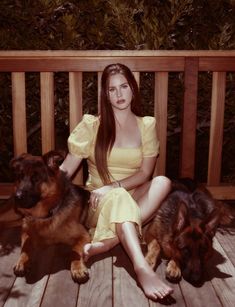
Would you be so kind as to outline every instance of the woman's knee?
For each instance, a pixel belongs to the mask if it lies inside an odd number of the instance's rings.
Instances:
[[[170,191],[171,187],[171,180],[165,176],[161,175],[162,176],[157,176],[152,179],[151,186],[157,187],[165,190],[166,191]]]

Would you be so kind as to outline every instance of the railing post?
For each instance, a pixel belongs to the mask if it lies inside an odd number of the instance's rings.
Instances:
[[[82,97],[82,72],[69,72],[69,122],[70,132],[74,129],[80,120],[81,120],[83,112]]]
[[[225,93],[226,76],[226,72],[214,72],[213,75],[212,93],[211,110],[211,114],[210,137],[209,151],[208,172],[208,177],[207,181],[208,185],[219,185],[220,181],[221,170],[222,154],[223,135],[224,115]]]
[[[54,115],[54,84],[53,73],[51,72],[41,72],[40,74],[41,96],[41,108],[42,140],[42,152],[43,154],[49,151],[50,150],[54,149],[55,145],[55,138]]]
[[[197,119],[197,99],[198,77],[198,58],[194,57],[189,57],[185,59],[185,86],[183,107],[182,114],[182,124],[181,143],[180,166],[180,177],[194,177],[195,165],[196,127]]]
[[[14,150],[14,155],[19,155],[19,154],[27,152],[27,138],[26,115],[26,110],[25,87],[25,73],[23,72],[12,72],[12,98],[13,120],[13,128]]]
[[[73,130],[81,119],[83,114],[82,92],[82,72],[69,72],[69,122],[70,132]],[[80,169],[79,170],[76,174],[73,179],[73,182],[77,184],[83,184],[83,171],[84,170]]]
[[[154,113],[157,123],[157,133],[158,139],[160,143],[160,149],[159,156],[157,160],[157,163],[154,174],[157,175],[165,175],[166,167],[166,158],[167,136],[167,120],[168,98],[168,72],[155,72],[155,88],[154,93],[155,97],[154,108]]]

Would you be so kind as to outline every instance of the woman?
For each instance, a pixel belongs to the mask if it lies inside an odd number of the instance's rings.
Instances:
[[[89,229],[93,230],[92,243],[85,245],[84,250],[85,260],[96,254],[102,253],[121,243],[132,261],[137,278],[146,296],[152,299],[163,298],[172,293],[172,289],[162,282],[148,264],[145,259],[140,246],[141,226],[153,217],[160,204],[170,190],[170,181],[165,177],[161,176],[151,179],[158,152],[158,143],[156,135],[155,118],[150,116],[140,117],[140,98],[137,83],[131,71],[125,66],[121,64],[113,64],[106,67],[103,72],[101,82],[101,105],[100,116],[84,115],[82,120],[71,134],[68,140],[69,153],[60,168],[71,177],[84,158],[88,161],[89,176],[86,186],[91,192],[88,222]]]

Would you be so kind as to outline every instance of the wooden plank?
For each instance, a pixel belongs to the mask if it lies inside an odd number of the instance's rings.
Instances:
[[[234,267],[235,265],[235,246],[234,242],[235,228],[235,222],[234,220],[233,227],[229,226],[228,227],[220,228],[219,229],[216,234],[216,237],[218,241],[223,248],[227,256],[233,265]]]
[[[35,58],[40,59],[43,57],[53,58],[78,57],[121,57],[125,56],[128,57],[151,57],[160,57],[164,56],[173,57],[206,57],[204,58],[213,57],[235,57],[235,50],[9,50],[5,51],[1,50],[0,53],[0,57],[5,58],[16,58],[20,57],[25,58]]]
[[[99,256],[94,257],[90,263],[91,266],[90,271],[90,278],[87,283],[80,286],[77,307],[113,307],[112,296],[112,257],[108,256],[108,254],[104,254]]]
[[[65,307],[69,306],[72,307],[76,307],[79,287],[77,283],[73,282],[70,271],[70,260],[69,262],[70,256],[69,249],[63,246],[58,246],[60,247],[56,247],[55,253],[56,257],[55,256],[53,260],[53,264],[46,288],[43,297],[40,307],[49,307],[54,306]]]
[[[157,121],[157,134],[160,144],[160,150],[155,171],[155,175],[165,175],[166,167],[166,160],[167,138],[167,116],[168,94],[168,72],[159,72],[155,73],[154,106],[155,106],[154,111],[154,115]]]
[[[76,307],[78,294],[78,285],[73,282],[69,270],[64,270],[57,272],[50,276],[40,307],[49,307],[53,306],[64,307],[70,306],[71,307]]]
[[[83,102],[82,91],[82,73],[80,72],[69,72],[69,120],[70,132],[74,129],[80,120],[81,120],[83,112],[83,107],[82,100]]]
[[[178,57],[165,57],[167,56],[159,57],[114,57],[110,56],[111,57],[95,57],[77,58],[79,57],[71,58],[41,58],[40,60],[37,58],[28,58],[24,59],[20,58],[0,58],[0,71],[6,72],[10,71],[21,72],[49,72],[58,71],[89,72],[102,71],[106,66],[111,64],[115,62],[121,63],[129,67],[133,71],[144,71],[142,72],[151,71],[183,71],[184,67],[184,58]]]
[[[17,278],[5,304],[4,307],[23,307],[40,306],[41,299],[43,295],[44,289],[46,286],[48,276],[44,276],[43,278],[36,283],[32,284],[25,283],[25,280],[22,278]]]
[[[215,236],[213,245],[219,256],[220,254],[220,261],[218,261],[218,257],[215,256],[210,259],[210,265],[208,268],[208,272],[212,277],[211,282],[215,290],[217,295],[223,306],[230,307],[234,307],[235,299],[235,270],[234,266],[229,259],[226,254],[216,237]],[[215,305],[210,305],[213,306]]]
[[[69,72],[69,122],[70,132],[75,128],[82,118],[83,112],[83,108],[82,85],[83,75],[82,77],[82,72]],[[83,183],[83,172],[81,168],[76,174],[73,179],[74,183],[79,185]]]
[[[195,307],[204,307],[206,306],[221,307],[222,305],[220,301],[217,296],[217,294],[214,289],[211,283],[212,282],[207,281],[200,287],[195,287],[183,279],[182,279],[180,283],[180,287],[186,304],[186,306]],[[223,305],[226,306],[228,305]]]
[[[8,199],[9,197],[12,193],[14,189],[14,187],[12,183],[0,183],[0,199]]]
[[[48,274],[52,265],[55,254],[54,253],[54,248],[50,247],[39,251],[35,256],[33,260],[32,264],[30,268],[30,272],[27,274],[25,278],[17,277],[14,284],[12,288],[10,293],[4,306],[9,307],[23,307],[40,306],[47,284],[48,280]]]
[[[47,72],[42,72],[40,73],[41,97],[41,118],[42,140],[42,152],[43,154],[49,151],[50,150],[54,149],[55,145],[55,139],[54,116],[54,86],[53,73]]]
[[[181,145],[180,166],[180,177],[194,177],[195,159],[196,133],[197,111],[197,98],[198,76],[198,58],[186,58],[185,63],[185,87],[183,108],[182,123]]]
[[[222,152],[223,136],[224,114],[225,94],[226,72],[214,72],[213,75],[212,93],[211,110],[211,114],[210,137],[209,150],[208,173],[208,177],[207,181],[208,185],[218,185],[220,181],[221,170]]]
[[[224,57],[226,56],[220,57],[201,57],[199,60],[199,70],[202,71],[210,71],[223,72],[228,71],[230,72],[235,71],[235,59],[234,55],[231,57]]]
[[[27,138],[26,115],[26,110],[25,87],[25,73],[21,72],[12,72],[12,97],[13,119],[13,133],[14,151],[14,155],[18,155],[22,153],[27,152]]]
[[[19,229],[7,229],[5,230],[1,229],[0,236],[0,253],[1,257],[0,266],[0,305],[3,306],[8,296],[15,281],[15,276],[13,272],[13,268],[18,258],[20,250],[19,241]]]
[[[136,306],[138,301],[138,306],[145,307],[149,306],[148,300],[145,295],[141,288],[137,285],[136,276],[134,272],[132,264],[125,252],[121,247],[122,246],[117,246],[113,251],[113,258],[114,256],[113,263],[113,296],[114,306],[121,307],[132,306]]]
[[[215,199],[226,200],[234,200],[235,198],[235,186],[231,186],[220,185],[216,186],[207,186],[207,188],[211,193]]]

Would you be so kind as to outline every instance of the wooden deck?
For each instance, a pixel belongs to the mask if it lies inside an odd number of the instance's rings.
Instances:
[[[212,307],[222,306],[226,307],[235,307],[235,242],[234,238],[235,232],[235,220],[229,227],[219,229],[214,240],[214,254],[211,260],[209,261],[204,284],[199,287],[194,287],[182,279],[179,284],[171,284],[174,289],[174,294],[167,300],[160,302],[154,302],[147,299],[137,284],[133,270],[128,258],[119,245],[110,252],[106,254],[95,258],[89,263],[90,273],[90,279],[86,284],[79,286],[73,282],[70,275],[68,259],[68,251],[66,247],[62,246],[51,247],[44,250],[35,256],[35,261],[30,272],[26,278],[15,278],[12,268],[20,252],[19,239],[20,228],[4,230],[0,233],[0,244],[1,248],[0,259],[0,306],[9,307],[32,307],[36,306],[45,307],[50,307],[54,306],[61,307],[96,307],[127,306],[150,307],[163,305],[197,307],[201,306]],[[164,280],[165,259],[156,270]]]

